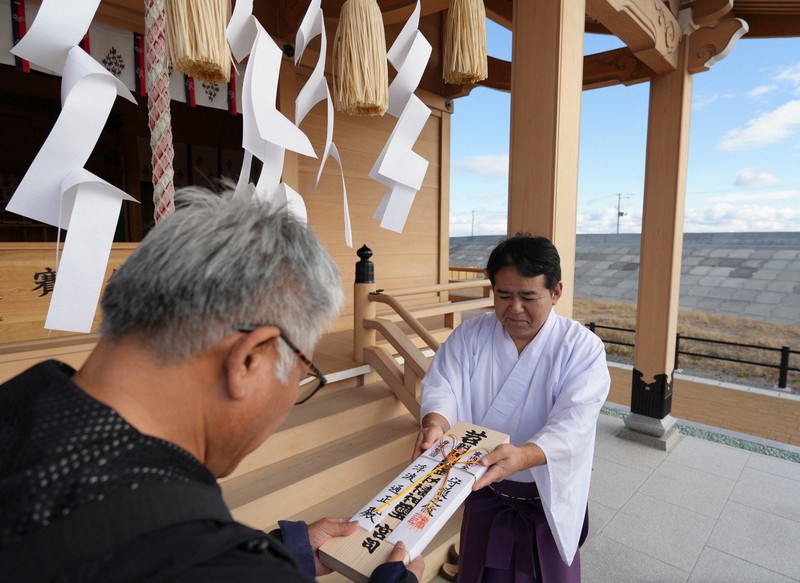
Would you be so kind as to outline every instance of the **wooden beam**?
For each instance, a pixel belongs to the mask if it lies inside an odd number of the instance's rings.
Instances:
[[[99,22],[134,32],[144,33],[144,2],[141,0],[103,0],[99,5],[95,17],[95,19]]]
[[[692,19],[697,25],[702,26],[712,24],[720,20],[732,10],[733,6],[733,0],[691,0],[688,6],[692,11]]]
[[[585,56],[583,68],[583,91],[620,84],[627,86],[648,81],[655,75],[654,71],[637,58],[627,47]],[[475,87],[480,86],[506,92],[511,91],[511,62],[488,56],[489,74],[488,78],[475,84],[461,85],[445,85],[445,97],[452,99],[467,96]]]
[[[417,0],[380,0],[379,3],[382,13],[384,25],[405,23],[413,12]],[[421,0],[421,7],[420,18],[449,9],[450,0]],[[338,21],[342,6],[345,0],[323,0],[321,5],[326,20]],[[299,3],[294,0],[288,0],[289,5],[296,4],[302,7],[302,13],[306,10],[304,3]]]
[[[583,80],[583,89],[588,90],[620,84],[631,85],[650,80],[655,75],[654,71],[635,56],[629,48],[624,47],[584,57]]]
[[[385,25],[405,23],[411,15],[415,7],[416,1],[411,1],[407,6],[383,11],[383,21]],[[451,0],[422,0],[420,15],[420,19],[432,14],[447,10]]]
[[[488,76],[486,80],[478,82],[480,85],[507,92],[511,90],[511,75],[512,67],[511,62],[500,59],[494,57],[488,56]]]
[[[795,37],[800,36],[800,14],[753,14],[739,13],[735,11],[735,15],[748,23],[749,31],[746,38],[772,38]]]
[[[510,30],[512,29],[513,11],[513,0],[484,0],[485,9],[488,18],[500,25]]]
[[[714,64],[728,55],[736,43],[748,30],[748,24],[743,20],[736,18],[727,18],[712,26],[707,26],[697,29],[688,37],[689,53],[687,66],[690,73],[695,73],[707,71]]]
[[[586,15],[599,22],[629,47],[637,58],[641,60],[658,74],[663,74],[676,70],[677,58],[676,50],[682,34],[680,25],[668,6],[659,1],[649,0],[586,0]]]

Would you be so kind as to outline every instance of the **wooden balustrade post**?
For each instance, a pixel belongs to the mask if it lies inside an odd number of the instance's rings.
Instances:
[[[364,363],[364,348],[376,345],[376,332],[365,328],[363,323],[365,319],[373,319],[376,315],[376,308],[375,303],[369,300],[369,294],[375,291],[374,266],[370,259],[374,253],[364,244],[357,252],[360,259],[356,264],[354,290],[354,349],[353,358],[358,362]]]
[[[404,366],[404,381],[405,387],[409,394],[413,396],[418,403],[421,401],[421,377],[419,377],[408,367]],[[418,414],[416,418],[419,418]]]
[[[462,320],[461,316],[461,312],[452,312],[444,315],[444,326],[447,328],[454,329],[460,324]]]

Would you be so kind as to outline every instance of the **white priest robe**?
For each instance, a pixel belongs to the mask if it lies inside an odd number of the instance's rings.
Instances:
[[[609,391],[610,381],[603,343],[598,337],[576,321],[559,316],[552,312],[536,336],[519,355],[512,339],[493,312],[466,321],[457,327],[437,352],[422,382],[421,416],[434,412],[444,416],[451,425],[462,420],[507,433],[513,445],[520,446],[528,442],[537,444],[546,454],[547,464],[515,473],[507,479],[519,482],[536,482],[546,516],[563,561],[570,566],[576,553],[588,499],[597,417]]]

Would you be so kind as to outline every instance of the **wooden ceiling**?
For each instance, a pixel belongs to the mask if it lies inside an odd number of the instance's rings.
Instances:
[[[735,17],[741,18],[749,24],[749,31],[745,38],[762,37],[789,37],[800,36],[800,0],[735,0],[733,12]]]
[[[773,37],[800,36],[800,0],[734,0],[733,15],[748,22],[749,30],[747,37]],[[269,32],[283,36],[290,34],[290,27],[296,27],[308,4],[297,0],[254,0],[254,12],[266,27],[274,29]],[[98,13],[99,20],[142,33],[144,27],[143,0],[102,0]],[[404,22],[413,8],[414,0],[378,0],[387,25]],[[512,25],[513,0],[484,0],[488,15],[491,19],[508,28]],[[450,0],[422,0],[423,16],[446,10]],[[336,19],[345,0],[322,0],[322,6],[327,18]],[[600,23],[587,18],[587,32],[609,33]],[[684,6],[705,0],[682,0]]]
[[[584,57],[584,90],[622,83],[628,85],[645,81],[669,65],[667,54],[653,59],[645,58],[654,51],[637,52],[637,48],[632,44],[624,48]],[[785,37],[800,37],[800,0],[733,0],[733,10],[725,16],[740,18],[748,22],[749,30],[744,38]],[[254,0],[253,13],[271,35],[290,44],[309,3],[304,0]],[[140,0],[102,0],[96,17],[100,21],[138,32],[144,29],[144,2]],[[587,8],[596,18],[586,18],[586,32],[609,34],[609,30],[620,30],[615,18],[635,5],[652,0],[587,0]],[[441,46],[444,14],[451,0],[421,0],[422,19],[420,28],[435,48]],[[474,86],[446,86],[441,79],[441,52],[435,49],[420,86],[444,97],[466,96]],[[396,36],[415,6],[415,0],[378,0],[384,19],[389,43]],[[704,17],[714,23],[729,0],[663,0],[673,6],[692,7],[698,23]],[[509,62],[489,58],[489,78],[480,85],[506,91],[510,90],[511,66]],[[488,17],[508,29],[513,27],[513,0],[484,0]],[[344,0],[322,0],[328,34],[332,38]]]

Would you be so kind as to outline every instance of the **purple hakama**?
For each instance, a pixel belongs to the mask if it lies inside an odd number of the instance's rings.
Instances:
[[[546,519],[536,484],[519,482],[503,481],[489,486],[470,494],[465,503],[461,532],[458,573],[458,583],[580,583],[580,555],[578,550],[570,567],[562,561],[556,543]],[[588,532],[588,508],[581,533],[579,547],[584,541]]]

